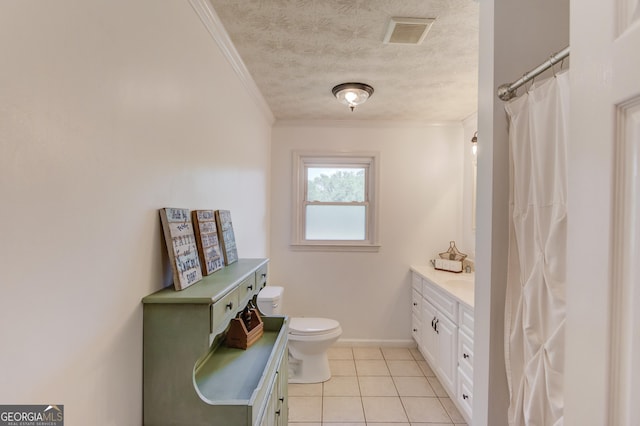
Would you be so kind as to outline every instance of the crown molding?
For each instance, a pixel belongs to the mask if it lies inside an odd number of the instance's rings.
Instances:
[[[192,7],[201,20],[205,27],[216,43],[251,97],[259,108],[264,114],[271,125],[275,122],[275,117],[259,89],[232,42],[217,14],[208,0],[189,0]]]
[[[360,120],[277,120],[272,127],[323,127],[346,128],[419,128],[442,127],[462,127],[462,123],[458,121],[429,122],[404,120],[368,120],[364,119]]]

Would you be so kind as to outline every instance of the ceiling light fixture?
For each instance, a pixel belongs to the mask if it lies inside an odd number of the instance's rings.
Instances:
[[[363,103],[372,95],[374,91],[373,87],[363,83],[344,83],[336,86],[332,89],[333,95],[342,103],[348,106],[354,112],[355,107]]]

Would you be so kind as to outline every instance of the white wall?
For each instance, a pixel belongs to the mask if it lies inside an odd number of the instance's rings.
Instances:
[[[62,0],[7,2],[0,3],[0,201],[0,284],[0,399],[1,403],[65,404],[66,425],[139,425],[142,419],[142,297],[170,281],[170,273],[163,268],[163,251],[158,209],[163,206],[231,209],[240,255],[248,258],[268,255],[270,134],[271,125],[243,88],[189,3],[144,0],[97,2]]]
[[[509,159],[507,124],[503,101],[497,99],[496,92],[499,85],[515,80],[569,44],[569,0],[546,0],[531,2],[504,0],[481,0],[480,5],[480,41],[478,131],[479,138],[478,155],[478,183],[474,349],[474,426],[499,426],[507,424],[508,393],[504,359],[504,309],[508,239],[508,205]]]
[[[459,124],[443,126],[330,123],[308,124],[276,124],[273,130],[272,154],[271,253],[270,283],[285,286],[285,311],[294,316],[322,316],[336,319],[342,324],[344,340],[387,341],[410,341],[410,282],[409,265],[425,264],[439,252],[447,249],[450,240],[459,240],[461,233],[463,165],[463,128]],[[378,151],[380,155],[380,251],[373,253],[295,251],[290,248],[291,230],[291,200],[292,150],[319,150],[320,149],[347,151]]]

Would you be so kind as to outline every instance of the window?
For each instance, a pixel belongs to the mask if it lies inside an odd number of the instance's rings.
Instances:
[[[376,220],[376,191],[378,155],[369,153],[338,153],[324,154],[295,152],[294,157],[294,213],[293,245],[320,248],[353,249],[357,250],[368,249],[377,249]]]

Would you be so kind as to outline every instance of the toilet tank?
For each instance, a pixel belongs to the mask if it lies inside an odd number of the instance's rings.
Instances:
[[[267,316],[274,315],[281,315],[282,313],[283,287],[275,286],[265,286],[259,293],[257,297],[257,302],[260,312]]]

